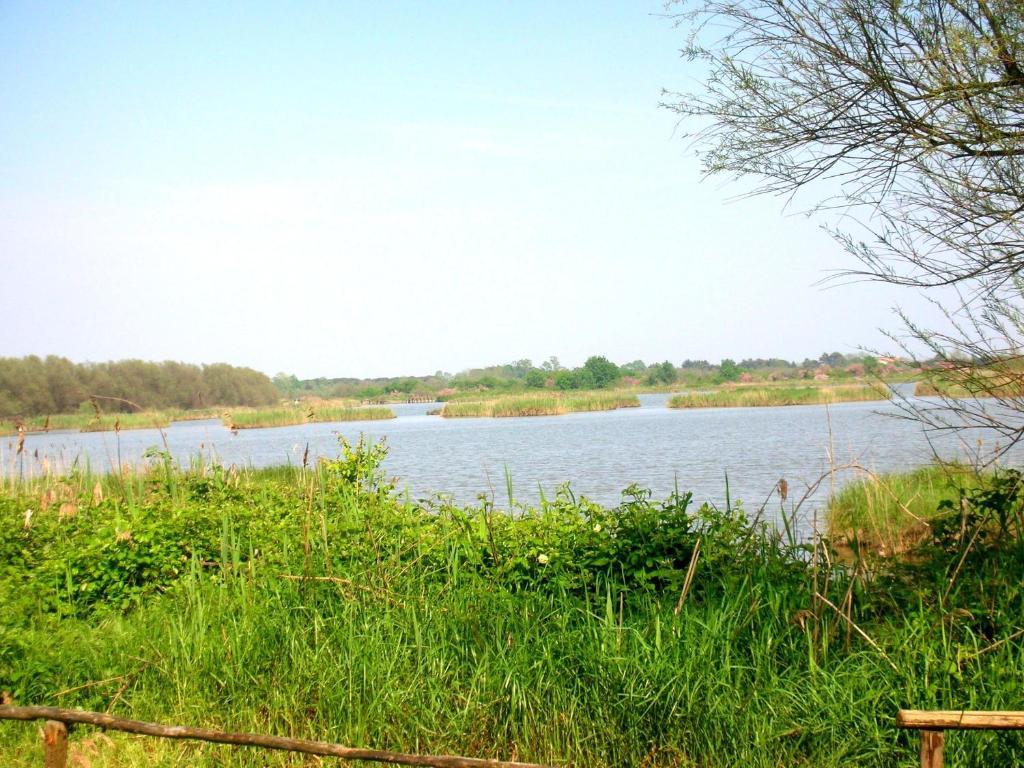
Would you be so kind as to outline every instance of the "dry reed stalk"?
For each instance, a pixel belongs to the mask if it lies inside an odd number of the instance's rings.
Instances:
[[[679,615],[690,591],[700,555],[701,543],[701,538],[698,537],[689,562],[682,589],[674,610],[674,615]]]
[[[842,619],[880,654],[894,671],[899,673],[899,669],[881,647],[848,616],[826,597],[818,593],[815,593],[816,598],[824,604],[833,609],[838,616]]]

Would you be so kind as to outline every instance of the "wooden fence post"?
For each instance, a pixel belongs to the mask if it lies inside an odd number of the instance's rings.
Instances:
[[[943,730],[934,730],[922,729],[920,732],[921,736],[920,763],[921,768],[943,768],[944,760],[943,754],[944,750],[944,738],[945,734]]]
[[[46,720],[43,730],[44,752],[44,768],[66,768],[68,747],[68,731],[66,726],[63,722],[52,720]]]

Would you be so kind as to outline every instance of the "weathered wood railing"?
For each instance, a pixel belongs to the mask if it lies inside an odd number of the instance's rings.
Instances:
[[[1024,711],[944,711],[900,710],[897,715],[897,725],[902,728],[919,730],[921,735],[920,760],[921,768],[942,768],[946,730],[1024,730]]]
[[[213,729],[166,725],[124,719],[101,713],[52,707],[0,705],[0,719],[25,721],[44,720],[44,768],[65,768],[67,761],[69,725],[84,724],[106,729],[169,739],[192,740],[237,746],[245,746],[364,761],[433,768],[545,768],[537,764],[443,755],[421,755],[351,747],[332,743],[259,734],[226,732]]]
[[[245,746],[354,760],[433,768],[546,768],[538,764],[447,755],[424,755],[351,747],[333,743],[260,734],[218,731],[214,729],[167,725],[124,719],[101,713],[52,707],[0,705],[0,720],[43,721],[44,768],[65,768],[67,761],[69,725],[84,724],[106,729],[176,740],[192,740],[236,746]],[[946,730],[1024,730],[1024,711],[944,711],[900,710],[896,717],[897,727],[921,731],[920,768],[942,768]]]

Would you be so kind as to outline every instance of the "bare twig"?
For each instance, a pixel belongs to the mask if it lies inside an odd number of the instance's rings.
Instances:
[[[842,619],[880,654],[894,671],[899,672],[898,668],[892,661],[882,648],[848,616],[833,603],[822,595],[815,593],[818,600],[833,609],[838,616]]]

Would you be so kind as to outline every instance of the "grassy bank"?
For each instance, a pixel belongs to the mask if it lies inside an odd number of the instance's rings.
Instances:
[[[232,429],[279,427],[308,423],[319,423],[392,419],[396,416],[390,408],[375,406],[363,406],[326,402],[297,406],[287,406],[269,409],[237,409],[224,414],[223,421],[225,425]]]
[[[44,432],[62,430],[70,430],[79,431],[94,415],[70,414],[54,414],[55,415],[29,417],[22,419],[0,419],[0,435],[15,434],[19,431],[19,426],[29,433]]]
[[[849,384],[847,385],[747,387],[725,388],[712,391],[687,393],[672,397],[667,405],[671,408],[702,408],[780,406],[820,404],[861,401],[877,401],[889,399],[891,394],[887,387],[863,384]]]
[[[562,393],[546,392],[544,393],[516,395],[480,401],[448,401],[440,411],[441,416],[450,418],[469,417],[515,417],[557,415],[574,412],[611,410],[639,406],[637,395],[618,392],[596,392]]]
[[[87,432],[159,428],[167,427],[172,421],[192,419],[215,418],[218,414],[210,409],[200,411],[149,411],[118,413],[103,413],[98,415],[93,413],[58,414],[34,417],[21,420],[0,420],[0,434],[16,434],[20,423],[28,434],[53,431],[74,431]]]
[[[25,419],[0,421],[0,434],[17,434],[19,423],[29,433],[65,430],[85,432],[123,430],[167,427],[174,421],[221,419],[225,425],[235,429],[284,426],[316,422],[357,421],[395,418],[393,411],[385,407],[362,407],[349,401],[315,401],[301,406],[281,406],[273,408],[234,408],[229,410],[214,408],[189,410],[148,411],[124,413],[80,413],[33,417]]]
[[[566,494],[509,517],[491,506],[418,508],[380,476],[381,448],[346,446],[342,458],[313,467],[240,472],[198,466],[188,472],[163,463],[147,475],[38,480],[6,487],[0,497],[0,688],[16,702],[89,708],[134,718],[287,734],[397,750],[514,758],[565,766],[826,766],[915,764],[916,740],[891,725],[897,707],[1009,709],[1024,708],[1024,642],[1015,634],[1023,609],[1024,556],[1015,542],[997,539],[966,552],[926,549],[896,574],[842,566],[746,519],[740,508],[695,507],[686,493],[659,500],[633,487],[612,510]],[[136,765],[300,765],[282,754],[96,734],[84,728],[72,733],[72,750],[95,768]],[[946,751],[950,764],[974,767],[1019,764],[1024,748],[1019,734],[951,734]],[[41,764],[36,727],[0,722],[0,755],[15,768]],[[951,584],[948,564],[963,561]]]
[[[153,412],[138,412],[140,413],[105,414],[90,420],[81,427],[81,432],[108,431],[167,427],[171,422],[171,414]]]

